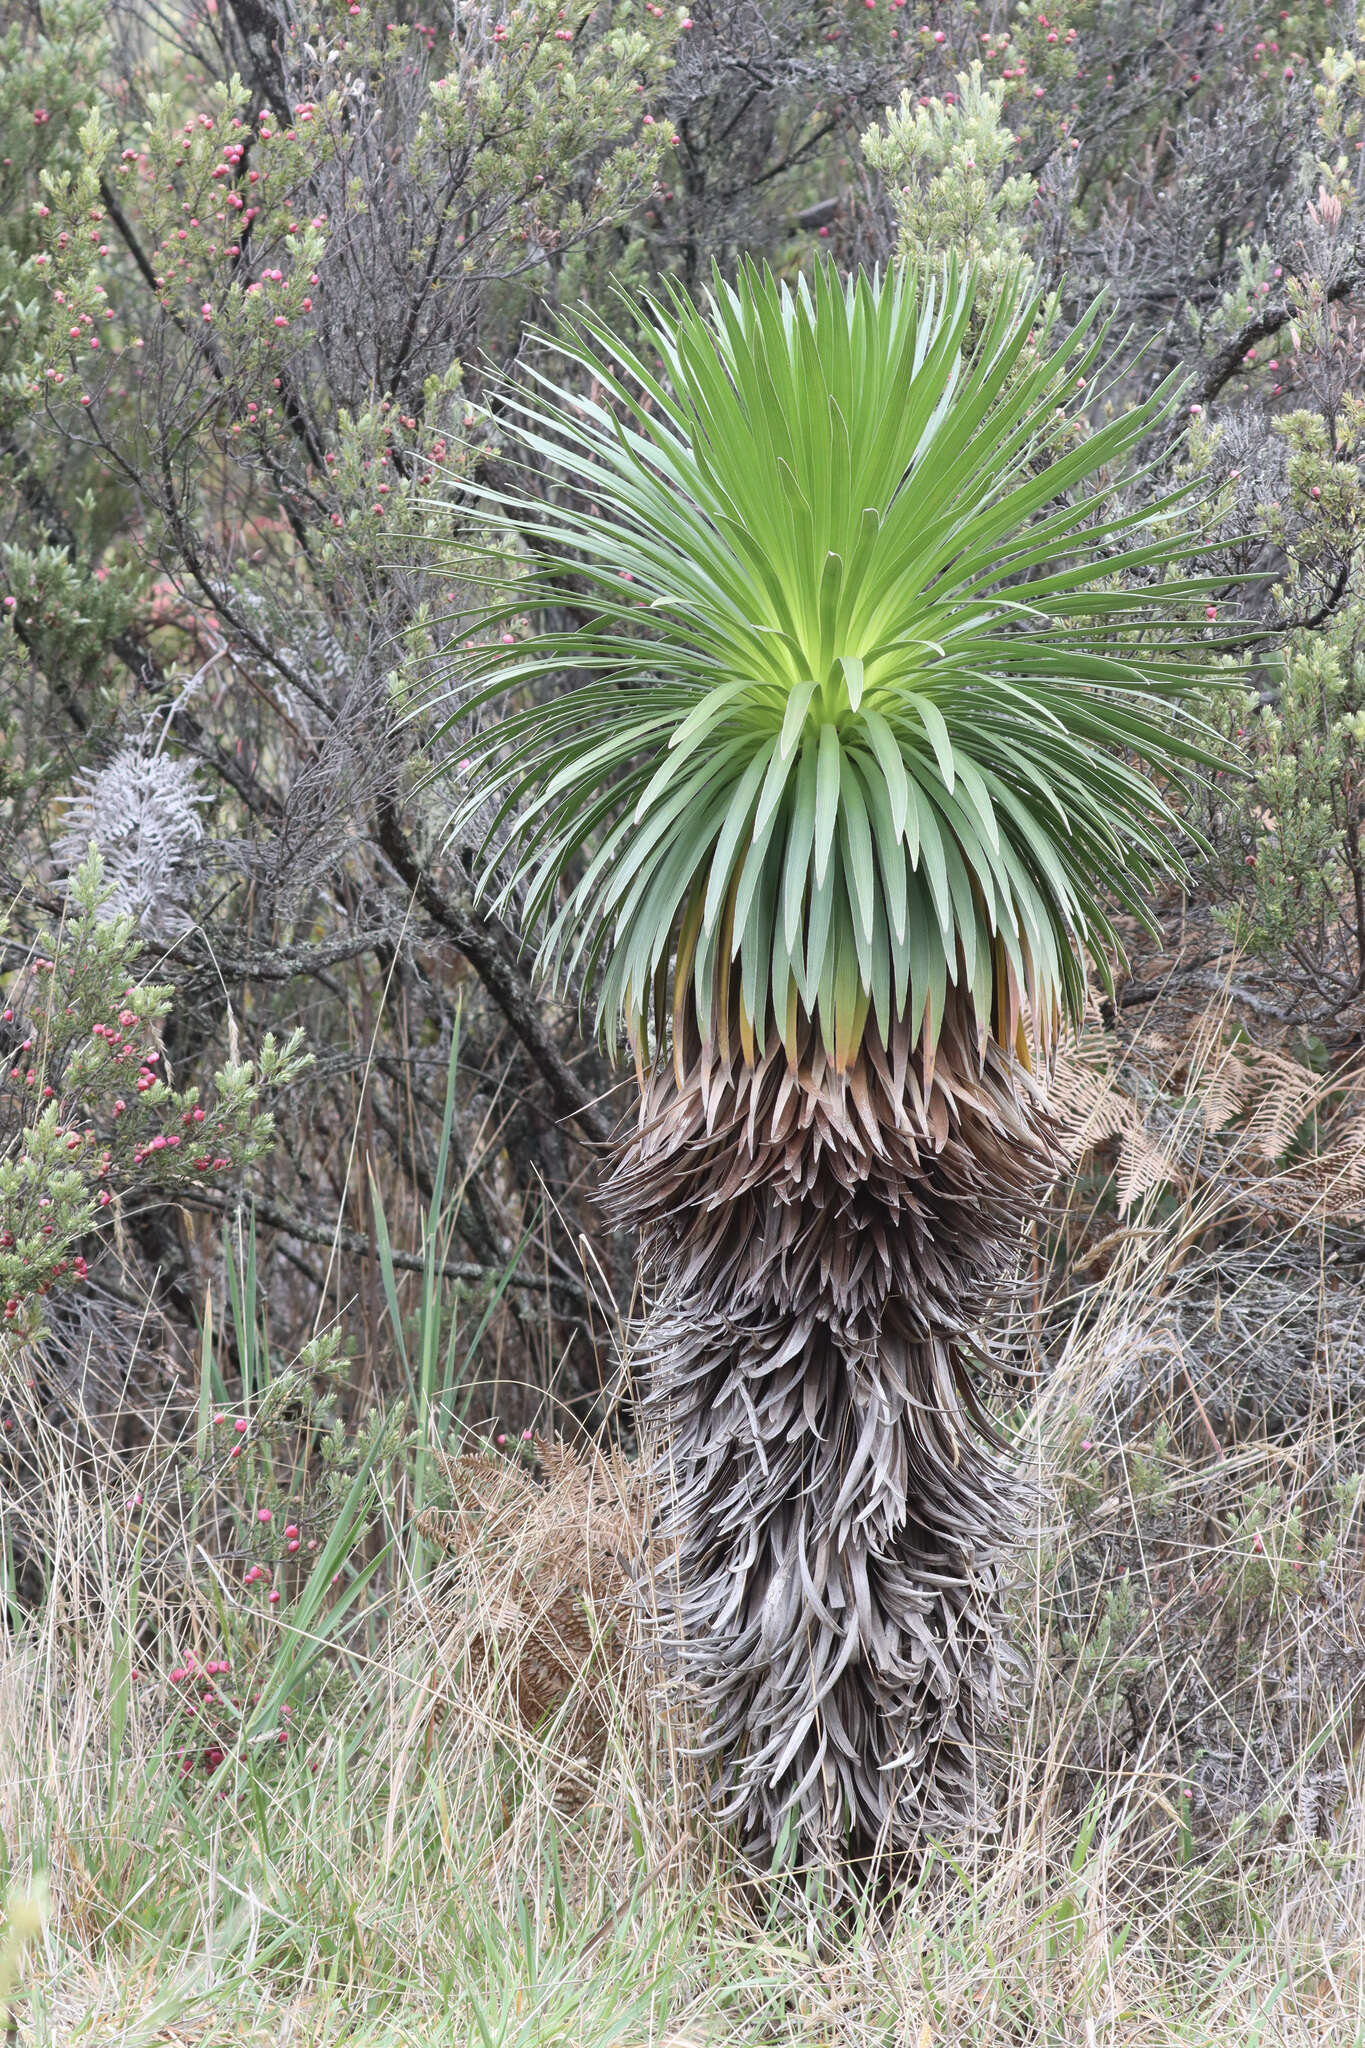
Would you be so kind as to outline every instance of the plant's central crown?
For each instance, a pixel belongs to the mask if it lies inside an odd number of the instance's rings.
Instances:
[[[1025,1003],[1042,1035],[1084,1003],[1086,954],[1106,973],[1115,942],[1107,901],[1137,912],[1157,875],[1175,870],[1169,809],[1149,777],[1178,778],[1206,756],[1179,703],[1209,676],[1209,638],[1193,613],[1213,582],[1174,573],[1194,548],[1181,516],[1185,493],[1143,501],[1140,475],[1117,491],[1135,449],[1172,403],[1170,386],[1095,429],[1080,413],[1104,336],[1096,312],[1056,339],[1055,312],[1015,284],[975,314],[972,276],[837,279],[828,269],[791,287],[747,266],[699,309],[679,294],[634,309],[645,339],[633,350],[592,317],[558,346],[582,381],[508,401],[527,455],[565,469],[571,489],[557,500],[504,503],[501,516],[530,549],[532,572],[485,616],[486,629],[565,597],[566,575],[586,589],[587,624],[502,644],[489,630],[476,701],[521,704],[465,743],[474,771],[465,823],[494,800],[486,874],[541,936],[546,969],[601,975],[601,1017],[643,1041],[689,1024],[753,1055],[776,1029],[793,1055],[802,1014],[846,1064],[873,1014],[882,1037],[907,1014],[932,1050],[950,982],[969,990],[981,1028],[1014,1045]],[[543,703],[533,693],[568,670],[591,679]]]

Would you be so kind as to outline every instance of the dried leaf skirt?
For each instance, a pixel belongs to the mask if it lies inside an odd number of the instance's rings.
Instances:
[[[972,1325],[1013,1262],[1021,1224],[1051,1173],[1048,1127],[1034,1083],[991,1040],[982,1045],[966,1006],[949,1014],[930,1070],[902,1028],[885,1047],[870,1033],[853,1068],[839,1074],[809,1032],[795,1071],[778,1044],[753,1066],[694,1046],[678,1072],[661,1064],[647,1080],[638,1129],[624,1148],[608,1192],[615,1215],[640,1229],[653,1302],[635,1360],[663,1478],[656,1595],[672,1656],[704,1715],[717,1806],[751,1859],[834,1872],[891,1861],[976,1817],[974,1738],[1001,1703],[1000,1570],[1016,1534],[1015,1492],[969,1378]]]

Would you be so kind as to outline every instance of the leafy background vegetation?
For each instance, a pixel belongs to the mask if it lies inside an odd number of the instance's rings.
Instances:
[[[432,20],[355,5],[8,8],[0,121],[0,844],[7,886],[0,1041],[0,1599],[0,1988],[27,2040],[1192,2042],[1361,2039],[1360,1510],[1365,1132],[1356,1077],[1365,992],[1365,622],[1359,585],[1365,31],[1346,9],[856,4],[450,6]],[[1058,1071],[1070,1162],[992,1335],[1001,1392],[1038,1497],[1011,1610],[1027,1680],[991,1755],[997,1830],[934,1860],[890,1927],[815,1928],[746,1893],[690,1801],[685,1732],[620,1646],[630,1625],[595,1525],[639,1526],[638,1479],[589,1445],[632,1436],[620,1365],[634,1250],[593,1208],[603,1142],[631,1098],[568,997],[537,992],[511,930],[472,895],[469,840],[447,833],[469,785],[432,666],[460,692],[464,592],[489,543],[480,493],[512,483],[502,408],[538,325],[582,301],[620,322],[613,283],[703,286],[711,264],[927,261],[966,249],[995,277],[1023,261],[1074,316],[1103,288],[1115,316],[1086,434],[1178,373],[1189,387],[1131,505],[1195,478],[1229,686],[1208,711],[1241,760],[1190,805],[1195,885],[1158,901],[1159,941],[1123,920],[1133,958]],[[566,1586],[592,1593],[593,1629],[545,1618]],[[569,485],[550,469],[515,484],[553,505]]]

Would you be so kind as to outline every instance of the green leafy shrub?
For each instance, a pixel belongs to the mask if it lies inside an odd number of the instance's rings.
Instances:
[[[282,1046],[268,1033],[255,1062],[233,1061],[220,1070],[206,1106],[197,1086],[179,1090],[167,1076],[157,1029],[171,1009],[170,988],[136,979],[134,921],[128,916],[107,917],[99,857],[92,853],[72,884],[69,908],[18,987],[11,987],[0,1021],[7,1029],[7,1069],[0,1087],[10,1133],[0,1165],[0,1288],[7,1339],[32,1338],[42,1327],[41,1301],[55,1288],[77,1286],[86,1280],[88,1260],[79,1247],[95,1230],[117,1225],[122,1204],[173,1197],[181,1189],[222,1184],[270,1149],[274,1125],[262,1095],[292,1083],[309,1065],[299,1029]]]

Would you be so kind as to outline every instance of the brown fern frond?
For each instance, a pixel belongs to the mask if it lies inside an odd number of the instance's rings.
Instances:
[[[1273,1048],[1258,1049],[1255,1065],[1259,1096],[1247,1127],[1248,1143],[1257,1157],[1269,1163],[1280,1159],[1323,1089],[1320,1076]]]
[[[1252,1043],[1235,1033],[1226,992],[1199,1010],[1183,998],[1146,1017],[1141,1031],[1128,1039],[1090,1024],[1057,1058],[1051,1100],[1060,1146],[1073,1167],[1104,1145],[1114,1145],[1115,1196],[1122,1215],[1162,1188],[1188,1197],[1197,1186],[1217,1186],[1220,1214],[1239,1208],[1298,1221],[1329,1197],[1339,1217],[1358,1199],[1357,1148],[1351,1127],[1359,1086],[1341,1073],[1326,1080],[1280,1046]],[[1327,1118],[1312,1159],[1297,1163],[1286,1158],[1307,1118],[1316,1111]]]

